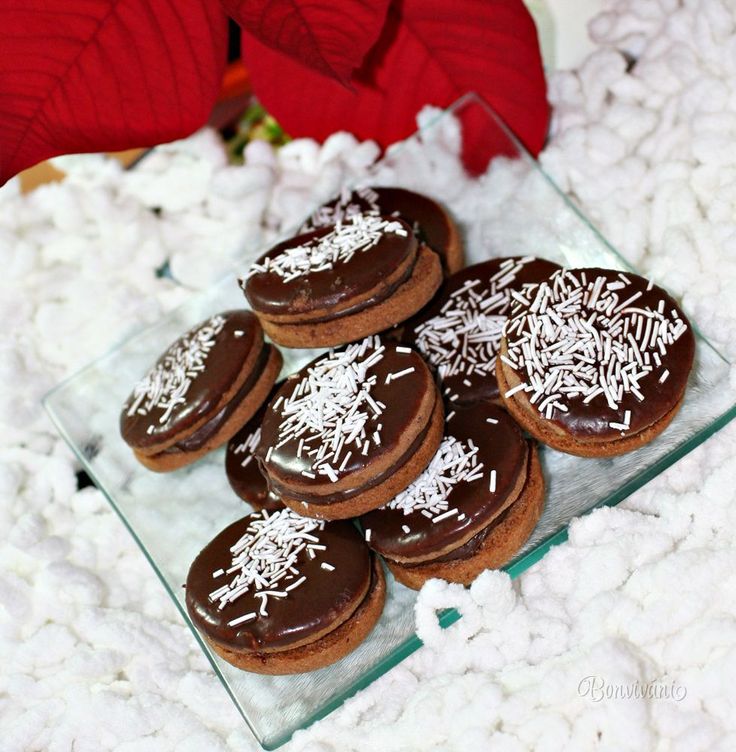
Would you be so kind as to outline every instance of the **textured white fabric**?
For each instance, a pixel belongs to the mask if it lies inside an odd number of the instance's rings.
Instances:
[[[40,409],[39,398],[60,378],[186,297],[188,288],[205,284],[231,266],[233,256],[256,249],[347,179],[361,176],[377,154],[375,146],[338,133],[323,145],[297,140],[277,153],[261,142],[248,146],[246,167],[228,167],[216,138],[207,132],[162,149],[129,174],[99,156],[65,160],[69,179],[21,197],[14,182],[0,191],[0,374],[0,741],[0,749],[12,751],[138,752],[258,749],[150,569],[96,489],[76,490],[74,461]],[[311,729],[298,733],[289,748],[306,752],[361,750],[736,750],[736,485],[733,481],[736,427],[730,426],[617,508],[601,510],[573,523],[569,539],[513,584],[504,574],[487,572],[468,590],[432,581],[419,596],[416,624],[427,646]],[[617,0],[591,26],[597,50],[576,72],[556,73],[550,84],[556,122],[544,164],[631,261],[678,293],[705,333],[736,355],[736,7],[720,0]],[[599,677],[611,686],[653,682],[686,688],[684,699],[603,699],[580,696],[587,677]],[[417,153],[446,167],[447,185],[434,187],[462,215],[462,197],[451,131]],[[434,611],[453,604],[465,617],[445,633],[438,629]],[[152,274],[167,258],[180,285]],[[421,161],[410,177],[422,186]],[[627,72],[627,55],[639,61]]]

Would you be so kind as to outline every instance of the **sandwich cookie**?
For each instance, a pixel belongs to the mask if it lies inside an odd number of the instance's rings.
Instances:
[[[441,283],[442,273],[439,258],[427,245],[418,242],[409,225],[398,219],[358,214],[345,223],[313,231],[278,244],[254,264],[241,284],[247,298],[267,334],[277,343],[289,347],[325,347],[343,344],[382,331],[410,317],[431,299]]]
[[[694,357],[695,343],[692,327],[678,305],[663,289],[634,274],[596,268],[557,271],[550,280],[515,297],[510,319],[506,326],[497,365],[498,380],[507,409],[530,434],[558,450],[580,456],[601,457],[618,455],[641,447],[667,427],[681,405]]]
[[[501,403],[495,368],[503,327],[506,322],[514,296],[536,283],[546,280],[561,267],[549,261],[532,257],[510,257],[493,259],[464,269],[454,274],[445,282],[438,295],[428,308],[404,327],[401,339],[418,350],[436,373],[443,396],[448,403],[465,404],[481,400],[489,400]]]
[[[280,496],[285,505],[306,516],[328,519],[346,519],[379,507],[405,488],[424,470],[440,443],[443,430],[443,406],[430,372],[421,357],[410,349],[371,337],[342,349],[326,354],[288,378],[268,407],[262,423],[261,441],[256,454],[268,476],[270,488]]]
[[[256,412],[268,395],[280,371],[282,360],[279,350],[264,342],[262,330],[256,317],[248,311],[228,311],[216,315],[194,327],[172,344],[130,394],[123,407],[120,417],[120,432],[125,442],[131,446],[137,459],[148,468],[155,471],[170,471],[189,464],[224,443]]]
[[[255,456],[255,451],[260,442],[262,420],[269,402],[282,385],[278,383],[257,413],[228,441],[225,458],[225,467],[227,478],[234,492],[256,510],[275,510],[283,507],[280,497],[272,492]]]
[[[448,211],[435,201],[423,195],[402,188],[380,187],[364,187],[352,191],[345,189],[338,197],[318,208],[302,226],[301,233],[347,221],[357,214],[372,214],[378,216],[398,217],[412,227],[420,242],[424,242],[439,254],[445,274],[451,274],[462,268],[464,263],[463,243],[458,229]]]
[[[262,674],[289,674],[311,671],[335,662],[356,648],[370,632],[381,615],[385,598],[385,580],[381,565],[365,544],[355,527],[349,522],[330,523],[301,517],[286,508],[275,512],[253,513],[225,528],[200,553],[190,567],[186,583],[186,607],[194,624],[217,654],[238,668]]]
[[[449,414],[442,443],[425,471],[405,490],[384,507],[363,516],[361,522],[368,545],[384,557],[389,568],[399,582],[417,590],[431,577],[468,585],[483,569],[500,567],[513,557],[530,535],[542,512],[544,501],[544,481],[535,444],[524,439],[521,430],[504,410],[488,402],[454,408]]]

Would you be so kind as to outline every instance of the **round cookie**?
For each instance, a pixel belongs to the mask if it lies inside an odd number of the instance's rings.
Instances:
[[[505,331],[497,364],[497,377],[507,409],[529,433],[557,450],[580,456],[601,457],[618,455],[641,447],[665,429],[681,405],[696,349],[692,327],[675,301],[662,289],[638,275],[597,268],[557,271],[548,281],[526,291],[515,300]]]
[[[444,417],[442,403],[428,368],[420,356],[409,348],[372,337],[322,356],[288,378],[268,407],[262,423],[261,441],[256,454],[268,476],[270,487],[281,496],[284,504],[301,514],[324,519],[346,519],[381,506],[409,485],[426,467],[441,441]]]
[[[441,284],[442,274],[438,255],[426,245],[419,243],[407,224],[398,219],[359,214],[346,223],[313,231],[280,243],[261,257],[250,269],[241,285],[249,302],[267,334],[277,343],[289,347],[325,347],[343,344],[382,331],[410,317],[429,301]]]
[[[368,545],[384,557],[390,570],[401,583],[418,590],[428,578],[439,578],[468,585],[484,569],[501,567],[515,555],[530,535],[542,512],[544,501],[544,481],[535,444],[524,439],[521,430],[504,410],[488,402],[459,406],[448,414],[444,437],[439,449],[424,472],[405,490],[383,507],[360,517]]]
[[[186,583],[186,606],[192,621],[216,653],[235,666],[253,672],[276,675],[311,671],[335,662],[356,648],[370,632],[381,615],[385,598],[385,582],[382,568],[365,544],[355,527],[347,521],[330,523],[301,517],[287,508],[270,513],[266,510],[249,515],[225,528],[200,553],[190,567]]]
[[[173,343],[135,387],[124,404],[120,417],[120,432],[125,442],[131,446],[137,459],[149,469],[162,472],[176,469],[191,463],[224,443],[256,412],[268,395],[280,371],[282,359],[278,349],[264,342],[262,330],[256,317],[248,311],[234,310],[215,315],[191,329]]]
[[[228,442],[225,458],[225,467],[227,478],[234,492],[256,510],[266,509],[272,511],[283,507],[280,497],[269,489],[267,479],[255,457],[255,451],[260,441],[262,420],[268,404],[282,384],[277,384],[259,410]]]
[[[513,295],[549,278],[560,266],[549,261],[532,257],[497,258],[465,268],[447,279],[435,299],[421,314],[405,324],[401,337],[402,341],[416,348],[435,371],[443,396],[449,403],[466,404],[482,400],[490,400],[502,404],[495,372],[497,356],[503,328],[511,308]]]
[[[360,213],[398,217],[411,226],[420,242],[424,242],[438,254],[446,274],[452,274],[464,266],[463,243],[458,229],[448,211],[435,201],[423,195],[406,189],[393,187],[364,187],[351,191],[347,188],[336,198],[318,208],[302,226],[300,231],[304,232],[345,221]]]

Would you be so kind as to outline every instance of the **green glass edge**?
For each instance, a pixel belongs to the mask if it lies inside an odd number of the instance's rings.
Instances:
[[[261,740],[241,707],[226,678],[221,672],[209,650],[173,591],[147,550],[104,485],[95,478],[95,483],[102,492],[121,521],[141,550],[206,656],[214,671],[256,740],[264,750],[274,750],[286,744],[298,730],[305,729],[330,714],[348,699],[390,670],[421,647],[423,643],[417,635],[412,635],[347,688],[326,703],[301,725],[271,740]],[[474,92],[469,92],[428,121],[419,132],[429,129],[449,114],[471,103],[478,104],[501,129],[517,149],[520,155],[535,168],[566,205],[626,269],[637,272],[632,266],[587,218],[577,206],[561,190],[500,117],[485,100]],[[693,435],[675,450],[662,457],[608,497],[579,516],[585,516],[596,509],[606,506],[615,506],[698,446],[736,417],[736,404],[710,424]],[[94,475],[85,457],[80,453],[51,405],[52,397],[84,373],[94,367],[134,337],[140,335],[140,330],[123,338],[105,353],[60,382],[42,398],[41,403],[64,440],[84,467]],[[552,547],[565,542],[569,536],[567,525],[538,544],[532,551],[502,568],[513,580],[540,560]],[[453,608],[439,612],[438,621],[442,628],[448,628],[461,618],[461,613]],[[729,362],[719,350],[694,326],[699,341],[713,350],[722,361]],[[176,310],[192,302],[189,298],[165,314],[170,315]],[[213,285],[217,286],[230,279],[228,272]]]

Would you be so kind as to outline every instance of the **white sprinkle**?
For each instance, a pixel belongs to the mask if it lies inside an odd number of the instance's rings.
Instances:
[[[498,424],[499,421],[497,419],[491,418],[487,418],[486,421],[487,423],[492,424]]]
[[[236,626],[242,623],[251,621],[257,618],[257,614],[254,612],[250,612],[228,622],[228,626]]]
[[[455,411],[451,411],[447,416],[446,418],[446,422],[449,422],[456,413]]]
[[[306,577],[305,576],[301,576],[298,580],[295,581],[285,588],[285,591],[289,592],[294,589],[301,585],[302,583],[306,581]]]
[[[371,529],[366,529],[365,532],[365,538],[366,542],[370,542],[371,538]]]
[[[457,508],[451,508],[445,512],[433,518],[431,522],[436,523],[448,518],[458,513]]]
[[[396,348],[396,352],[404,354],[409,354],[413,352],[411,348],[401,346],[397,346]]]
[[[335,567],[332,565],[326,562],[322,562],[320,566],[321,566],[322,569],[329,571],[334,571]]]
[[[496,489],[496,480],[497,474],[495,469],[490,471],[490,478],[489,489],[491,493],[495,493]]]
[[[224,569],[221,568],[213,572],[212,577],[215,578],[219,577],[225,573]]]
[[[522,390],[527,386],[523,383],[520,384],[507,391],[504,396],[506,398],[510,397]]]
[[[405,534],[409,534],[411,531],[411,530],[406,524],[402,525],[402,529]]]
[[[669,375],[669,370],[665,369],[659,379],[659,383],[664,383],[667,379]]]
[[[273,450],[273,446],[270,446],[266,454],[265,461],[268,462],[270,461],[272,454]]]
[[[235,330],[234,333],[234,337],[239,338],[243,336],[244,334],[245,333],[241,330]]]

